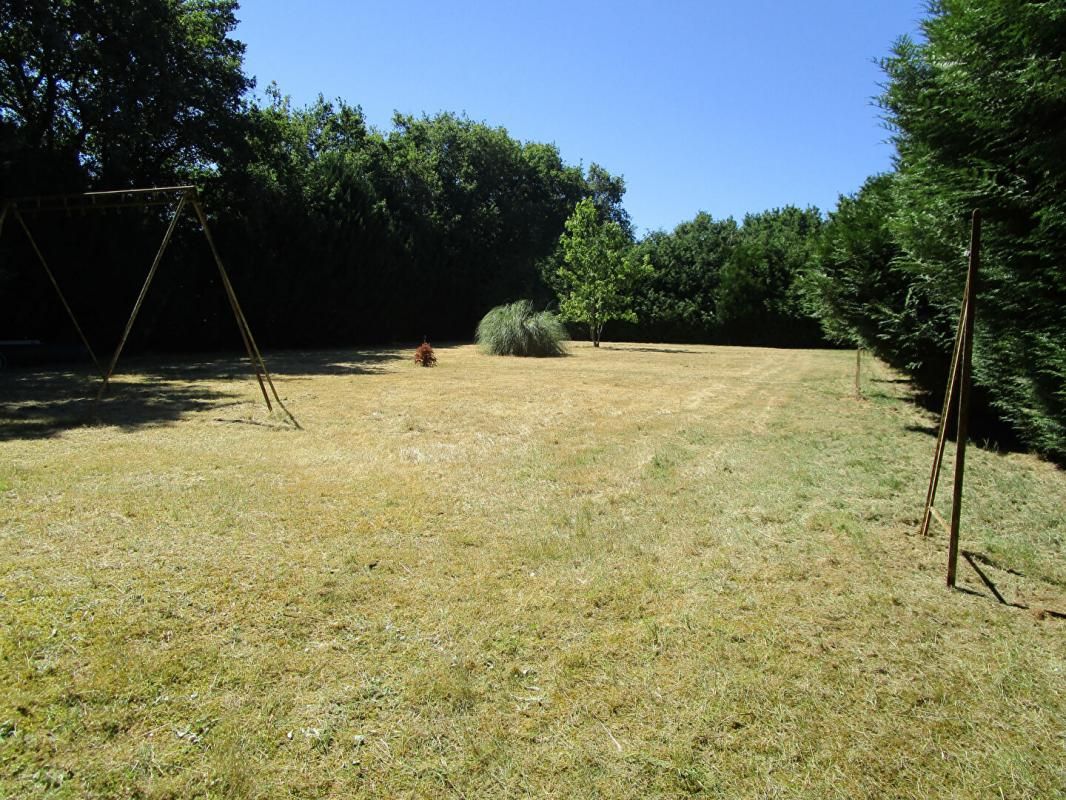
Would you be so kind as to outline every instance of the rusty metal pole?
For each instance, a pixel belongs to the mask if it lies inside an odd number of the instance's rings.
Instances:
[[[970,287],[969,275],[968,275],[960,310],[959,319],[949,370],[949,378],[941,413],[937,439],[934,450],[934,458],[928,486],[924,513],[919,535],[928,536],[928,529],[938,486],[942,461],[947,440],[947,433],[952,407],[957,395],[960,359],[962,354],[962,345]]]
[[[856,397],[861,399],[862,395],[861,388],[861,356],[862,348],[857,346],[856,351],[855,389]]]
[[[200,223],[220,274],[224,290],[248,356],[255,372],[257,381],[267,407],[268,411],[272,411],[272,405],[264,383],[262,371],[266,365],[261,367],[257,352],[253,348],[253,344],[250,333],[242,314],[234,291],[223,266],[207,224],[206,216],[199,202],[197,195],[193,192],[192,203],[193,209]]]
[[[966,310],[959,375],[959,391],[958,420],[952,510],[950,529],[947,577],[947,587],[955,588],[959,543],[959,535],[969,414],[969,403],[972,373],[972,360],[978,272],[979,268],[981,232],[981,218],[979,210],[974,210],[972,218],[972,226],[967,283]]]

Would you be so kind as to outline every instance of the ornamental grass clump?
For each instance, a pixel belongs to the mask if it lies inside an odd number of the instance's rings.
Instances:
[[[496,307],[487,313],[477,327],[476,338],[482,350],[489,354],[540,357],[565,355],[565,350],[563,343],[567,335],[565,327],[555,314],[547,311],[535,311],[530,300],[521,300],[516,302]]]

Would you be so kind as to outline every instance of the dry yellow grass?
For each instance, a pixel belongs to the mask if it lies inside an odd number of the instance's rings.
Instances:
[[[905,387],[880,365],[868,365],[866,401],[852,397],[852,353],[623,344],[598,350],[578,344],[567,359],[488,358],[471,346],[438,348],[439,367],[418,369],[406,350],[268,355],[284,399],[307,430],[295,432],[257,406],[257,389],[236,361],[132,363],[94,425],[75,425],[87,376],[8,372],[0,385],[0,797],[678,797],[1062,797],[1066,792],[1066,627],[1040,610],[1066,611],[1066,475],[1033,457],[976,450],[969,456],[963,544],[1014,607],[999,604],[965,561],[959,565],[963,593],[943,589],[944,541],[914,537],[932,446],[928,418],[900,399]]]

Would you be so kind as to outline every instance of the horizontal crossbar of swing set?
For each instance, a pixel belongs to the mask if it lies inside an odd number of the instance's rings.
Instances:
[[[17,208],[27,213],[48,212],[84,212],[97,209],[132,208],[172,204],[176,200],[174,196],[160,197],[155,196],[162,194],[170,195],[199,194],[193,184],[141,189],[112,190],[9,198],[4,200],[4,204]]]
[[[197,189],[194,185],[175,185],[172,186],[96,191],[58,194],[7,198],[7,202],[18,204],[25,202],[38,202],[42,203],[55,201],[126,195],[147,195],[164,192],[185,192]]]
[[[175,198],[167,197],[124,201],[118,200],[113,201],[95,202],[89,204],[73,205],[68,203],[49,205],[32,206],[28,207],[15,204],[24,213],[30,215],[41,213],[62,212],[83,215],[91,211],[130,208],[144,208],[158,206],[172,206],[175,202]]]

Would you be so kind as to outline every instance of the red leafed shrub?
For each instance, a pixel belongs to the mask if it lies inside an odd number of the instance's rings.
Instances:
[[[415,363],[425,367],[431,367],[436,365],[437,358],[431,345],[426,340],[415,350],[414,359]]]

